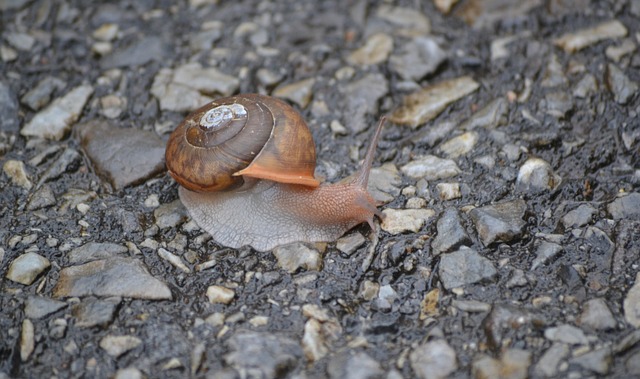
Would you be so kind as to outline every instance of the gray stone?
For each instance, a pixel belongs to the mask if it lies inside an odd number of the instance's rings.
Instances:
[[[24,51],[30,51],[33,47],[36,41],[34,37],[29,34],[25,33],[17,32],[4,32],[3,35],[4,39],[13,47],[19,50]]]
[[[115,190],[119,190],[128,186],[138,184],[146,180],[150,177],[164,171],[164,165],[165,143],[153,132],[129,128],[130,129],[119,128],[105,121],[96,120],[77,126],[78,133],[83,149],[90,159],[97,172],[108,180]]]
[[[174,71],[167,68],[162,68],[156,75],[152,84],[150,92],[158,99],[159,103],[160,109],[170,111],[183,112],[192,111],[212,101],[212,97],[202,94],[196,89],[182,84],[174,83]]]
[[[28,175],[23,162],[16,160],[8,160],[4,162],[3,171],[10,179],[12,183],[17,186],[21,187],[26,190],[30,190],[33,186],[33,185]]]
[[[162,38],[154,36],[146,36],[120,49],[109,55],[102,58],[100,64],[103,69],[107,69],[119,67],[131,67],[140,66],[153,61],[162,62],[170,52],[169,46],[166,45]]]
[[[552,341],[556,342],[560,342],[573,345],[588,345],[588,340],[584,333],[581,329],[571,325],[567,324],[563,324],[556,327],[552,327],[545,329],[544,334],[545,338]]]
[[[520,237],[522,233],[525,223],[522,219],[526,210],[526,203],[522,200],[513,200],[470,210],[469,214],[474,223],[479,236],[483,244],[487,246],[495,242],[508,242]]]
[[[144,379],[145,377],[143,373],[138,369],[134,367],[127,367],[129,368],[125,368],[117,370],[115,374],[114,379]]]
[[[561,343],[554,343],[550,348],[546,350],[534,368],[533,372],[538,376],[547,378],[556,376],[558,373],[559,367],[562,361],[566,359],[569,355],[570,350],[568,345]]]
[[[386,163],[380,167],[372,168],[369,175],[369,180],[367,189],[374,199],[375,200],[382,203],[388,203],[394,200],[400,193],[399,185],[403,184],[397,168],[393,163]]]
[[[345,254],[350,255],[366,242],[365,237],[361,233],[355,232],[337,240],[336,244],[336,248]]]
[[[179,199],[172,202],[160,205],[159,207],[154,210],[154,217],[156,221],[156,225],[161,229],[170,228],[174,228],[178,225],[183,222],[187,219],[187,215],[186,210]]]
[[[104,297],[120,296],[141,299],[161,300],[173,298],[166,284],[150,275],[146,267],[138,259],[114,257],[114,258],[98,260],[80,265],[68,267],[61,270],[59,279],[53,290],[54,297],[88,296],[90,295]]]
[[[28,137],[36,137],[57,140],[61,140],[80,116],[84,107],[94,90],[91,85],[80,85],[70,91],[62,97],[56,99],[45,108],[36,114],[21,130],[22,135]]]
[[[446,159],[442,159],[432,155],[428,155],[419,157],[401,167],[401,170],[404,174],[413,179],[425,179],[429,181],[444,179],[456,176],[462,172],[455,162],[452,160]]]
[[[191,269],[184,263],[180,257],[174,254],[163,248],[159,248],[157,251],[158,256],[180,270],[185,273],[191,273]]]
[[[416,234],[429,219],[435,216],[435,211],[428,209],[383,209],[384,218],[380,227],[385,231],[392,234],[398,234],[409,231]]]
[[[54,92],[62,90],[67,84],[63,81],[54,77],[48,76],[37,83],[37,84],[21,97],[21,102],[36,112],[49,103]]]
[[[627,374],[632,375],[640,375],[640,351],[637,351],[629,356],[625,363],[625,367],[627,371]]]
[[[105,326],[111,323],[114,317],[117,308],[121,301],[121,297],[112,297],[102,300],[92,297],[88,297],[72,307],[72,314],[76,321],[74,325],[79,328],[90,328],[96,326]]]
[[[20,335],[20,357],[22,362],[27,361],[33,352],[35,348],[35,330],[32,321],[28,319],[23,319],[22,324]]]
[[[12,261],[6,274],[6,278],[15,282],[25,285],[31,285],[39,275],[51,265],[48,259],[42,256],[32,252],[29,252],[21,255]]]
[[[327,367],[327,371],[330,379],[340,379],[344,378],[359,379],[382,379],[384,375],[384,371],[379,362],[363,352],[347,353],[337,354],[334,358],[330,360]]]
[[[142,340],[136,337],[132,336],[121,336],[107,335],[100,340],[99,346],[106,351],[106,353],[115,358],[117,358],[123,354],[139,346],[142,342]]]
[[[574,105],[571,96],[567,93],[563,91],[557,91],[546,94],[545,98],[546,108],[546,113],[558,119],[564,119],[567,114],[573,109]]]
[[[458,250],[451,253],[443,254],[440,261],[439,272],[440,279],[444,287],[449,290],[454,288],[476,283],[483,281],[491,280],[497,273],[497,271],[490,260],[478,254],[475,250],[463,246]]]
[[[555,45],[560,47],[568,53],[572,53],[604,40],[627,36],[627,29],[619,20],[609,20],[601,23],[593,27],[580,30],[571,33],[567,33],[558,38],[553,41]]]
[[[10,132],[14,132],[18,130],[20,125],[19,116],[19,105],[16,94],[11,89],[8,85],[1,81],[0,82],[0,131]]]
[[[453,300],[451,305],[464,312],[476,313],[487,312],[491,311],[491,305],[487,303],[479,301],[473,300]]]
[[[41,186],[45,182],[55,179],[59,177],[64,173],[67,172],[70,167],[76,167],[76,162],[81,159],[80,155],[75,149],[71,148],[66,148],[45,171],[41,176],[38,182],[37,187]]]
[[[573,96],[580,98],[585,98],[594,94],[598,93],[598,83],[595,77],[591,74],[586,74],[576,85],[573,91]]]
[[[636,46],[633,40],[629,38],[624,40],[618,45],[614,45],[608,46],[605,51],[605,55],[610,59],[617,63],[625,56],[635,51],[636,50]]]
[[[550,59],[542,76],[542,79],[540,85],[543,87],[555,87],[567,84],[567,79],[564,74],[564,70],[556,54],[552,54]]]
[[[37,190],[31,195],[29,200],[27,204],[27,210],[31,211],[40,209],[48,207],[56,204],[56,199],[52,189],[49,185],[44,185]]]
[[[209,302],[213,304],[228,304],[232,301],[235,296],[235,292],[232,289],[217,285],[213,285],[208,287],[206,292]]]
[[[569,360],[570,364],[578,365],[584,369],[594,372],[601,375],[608,375],[613,359],[610,347],[603,347],[573,358]]]
[[[292,274],[302,268],[306,270],[319,270],[322,266],[322,256],[317,250],[310,248],[303,243],[298,242],[276,247],[277,248],[273,249],[273,253],[278,261],[278,266],[286,270]]]
[[[640,193],[636,192],[621,195],[607,205],[607,209],[615,221],[616,220],[625,219],[640,220]]]
[[[627,75],[615,65],[611,63],[607,65],[606,79],[606,83],[610,91],[613,93],[615,101],[620,104],[627,104],[630,99],[638,92],[639,87],[637,83],[629,79]]]
[[[38,296],[29,296],[26,302],[24,312],[25,312],[25,316],[31,319],[38,319],[42,318],[59,310],[63,308],[67,305],[65,302],[59,301],[44,297]]]
[[[463,130],[471,130],[480,127],[488,129],[494,129],[500,126],[507,124],[508,120],[507,118],[509,110],[509,103],[504,97],[498,97],[490,102],[471,116],[471,117],[462,123],[459,128]]]
[[[268,379],[274,379],[288,376],[301,363],[302,355],[302,349],[297,342],[289,338],[273,334],[241,331],[231,336],[226,342],[230,352],[223,356],[225,362],[239,372],[241,376]]]
[[[630,289],[625,298],[623,304],[625,319],[629,324],[636,328],[640,328],[640,273],[637,273],[634,285]]]
[[[386,5],[386,4],[379,7],[376,13],[376,17],[384,20],[392,24],[394,32],[403,36],[415,36],[426,35],[430,33],[431,27],[429,18],[427,16],[413,8],[407,8],[396,6]]]
[[[378,104],[381,98],[387,94],[389,90],[387,78],[383,75],[378,73],[370,73],[344,87],[343,95],[344,101],[344,106],[343,111],[346,118],[342,121],[352,132],[356,134],[374,126],[369,124],[367,116],[377,114],[379,109]]]
[[[562,217],[561,221],[565,228],[576,228],[584,226],[592,222],[593,218],[597,215],[598,211],[589,204],[582,204],[577,208],[570,211]]]
[[[585,326],[594,330],[606,330],[613,329],[618,325],[612,313],[604,299],[599,298],[595,298],[584,303],[582,312],[576,321],[578,325]]]
[[[556,175],[548,163],[540,158],[529,158],[520,168],[516,182],[516,188],[520,191],[537,192],[555,189],[561,182],[560,176]]]
[[[460,190],[460,184],[456,182],[457,183],[440,183],[436,184],[436,190],[440,199],[443,200],[451,200],[456,199],[462,197],[462,194]]]
[[[430,244],[435,255],[452,251],[462,245],[467,245],[471,243],[471,241],[465,230],[462,226],[460,217],[457,209],[451,207],[445,210],[437,223],[437,234]]]
[[[365,41],[364,45],[357,49],[348,56],[347,60],[350,64],[357,65],[375,65],[386,61],[393,48],[393,38],[386,34],[382,33],[378,33],[371,36]]]
[[[398,295],[391,285],[384,285],[379,287],[377,297],[375,301],[375,304],[378,309],[387,311],[392,309],[393,303],[398,299]]]
[[[110,258],[127,252],[129,250],[124,246],[113,243],[107,243],[89,242],[79,247],[75,248],[68,253],[67,256],[69,263],[76,264],[83,264],[94,260]]]
[[[475,146],[478,141],[478,134],[475,132],[466,132],[447,141],[440,145],[439,150],[441,152],[449,158],[456,158],[460,156],[465,155],[471,151]]]
[[[390,68],[404,79],[418,81],[427,75],[433,73],[443,61],[447,59],[447,53],[442,49],[434,38],[429,36],[419,36],[413,38],[407,43],[402,44],[399,52],[394,54],[389,60]]]
[[[273,91],[273,96],[283,98],[291,101],[299,106],[299,107],[304,108],[308,105],[312,98],[313,92],[312,92],[315,81],[314,77],[296,82],[285,84],[278,87]]]
[[[224,96],[228,96],[234,93],[239,88],[239,80],[232,76],[227,75],[212,67],[203,68],[199,63],[188,63],[175,68],[173,76],[173,83],[186,86],[197,90],[201,93],[209,95],[220,94]]]
[[[543,241],[536,242],[536,257],[532,263],[531,269],[532,271],[541,265],[553,258],[563,250],[562,246],[555,243],[541,240]]]
[[[411,366],[417,378],[424,379],[434,379],[447,378],[458,368],[456,354],[449,344],[444,339],[440,339],[421,344],[410,353],[409,358]]]
[[[484,355],[477,359],[472,364],[472,374],[476,379],[487,378],[524,379],[528,378],[528,369],[531,363],[531,352],[512,348],[503,352],[499,360],[488,356]]]

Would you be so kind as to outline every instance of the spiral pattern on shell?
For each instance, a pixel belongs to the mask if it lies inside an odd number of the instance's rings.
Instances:
[[[200,108],[187,116],[169,138],[165,155],[168,171],[179,184],[188,189],[199,192],[216,191],[231,189],[242,184],[244,176],[286,183],[295,183],[313,187],[320,183],[314,178],[315,162],[315,148],[311,133],[299,113],[282,100],[258,94],[245,94],[216,100]]]

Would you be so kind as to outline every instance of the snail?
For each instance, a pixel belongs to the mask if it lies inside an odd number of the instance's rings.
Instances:
[[[186,117],[171,135],[167,143],[165,155],[168,172],[180,184],[179,197],[194,221],[219,244],[235,248],[248,245],[259,251],[267,251],[277,246],[299,241],[306,242],[333,241],[355,226],[366,221],[374,231],[374,216],[383,217],[375,201],[367,190],[369,173],[384,120],[380,121],[361,167],[356,173],[334,184],[321,183],[314,177],[315,165],[315,148],[311,133],[301,115],[285,102],[276,98],[257,94],[243,94],[216,100],[198,109]]]

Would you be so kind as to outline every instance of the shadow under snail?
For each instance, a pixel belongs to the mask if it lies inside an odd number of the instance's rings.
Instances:
[[[321,183],[314,178],[315,164],[315,148],[311,133],[301,115],[285,102],[276,98],[255,94],[245,94],[218,99],[189,114],[168,139],[166,151],[166,162],[169,173],[180,184],[179,197],[195,222],[221,245],[236,248],[248,245],[259,251],[269,250],[279,245],[300,241],[305,242],[333,241],[358,224],[367,222],[374,231],[373,216],[383,217],[375,201],[367,190],[368,178],[384,119],[380,121],[366,154],[363,164],[357,172],[337,183]]]

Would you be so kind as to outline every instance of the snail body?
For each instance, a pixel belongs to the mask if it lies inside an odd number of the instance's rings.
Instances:
[[[179,197],[194,221],[220,244],[235,248],[247,245],[261,251],[269,250],[276,246],[297,241],[311,242],[335,240],[358,224],[366,222],[373,228],[373,217],[383,215],[376,209],[376,203],[366,189],[370,170],[383,121],[378,127],[361,168],[353,175],[337,184],[321,183],[314,178],[315,162],[315,148],[311,134],[304,120],[291,106],[276,98],[254,94],[246,94],[216,100],[190,114],[170,136],[166,151],[166,160],[169,173],[180,184]]]

